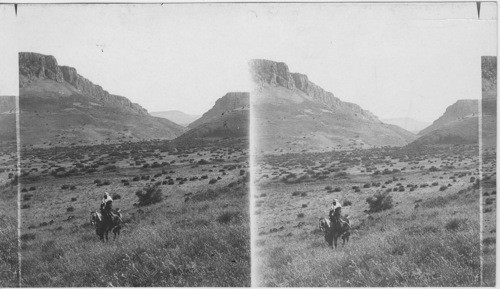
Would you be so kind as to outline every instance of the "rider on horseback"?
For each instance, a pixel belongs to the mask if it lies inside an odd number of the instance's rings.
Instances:
[[[346,226],[350,227],[350,224],[342,217],[341,216],[341,209],[342,207],[340,203],[337,199],[334,199],[332,203],[331,210],[330,208],[329,214],[329,218],[332,223],[334,219],[334,215],[339,214],[337,215],[341,218],[338,218],[343,227]]]
[[[106,219],[110,221],[112,220],[112,217],[111,212],[113,199],[110,196],[108,192],[105,192],[105,194],[101,202],[100,210],[104,220],[105,219]]]

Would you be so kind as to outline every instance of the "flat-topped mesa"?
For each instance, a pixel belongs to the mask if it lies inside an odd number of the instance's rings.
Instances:
[[[67,66],[59,66],[56,59],[52,56],[29,52],[19,52],[20,88],[28,86],[35,80],[39,79],[43,80],[48,79],[61,83],[66,82],[75,88],[83,94],[87,95],[96,99],[109,106],[118,106],[129,112],[144,115],[148,115],[147,110],[137,104],[133,103],[125,97],[111,94],[98,85],[94,84],[89,80],[78,74],[75,68]]]
[[[259,85],[267,84],[273,86],[281,86],[293,90],[299,90],[314,100],[326,106],[331,109],[347,109],[362,116],[366,119],[373,122],[382,123],[377,117],[367,110],[363,110],[360,106],[353,103],[345,102],[334,96],[334,94],[325,90],[308,79],[307,75],[299,73],[290,73],[287,65],[282,62],[275,62],[270,60],[258,59],[254,59],[249,62],[251,74],[254,82]]]

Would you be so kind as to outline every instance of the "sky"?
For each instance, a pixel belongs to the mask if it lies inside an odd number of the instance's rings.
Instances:
[[[0,33],[1,37],[0,46],[0,96],[18,96],[18,61],[17,54],[15,20],[14,5],[0,5]]]
[[[191,114],[201,114],[211,108],[217,99],[230,91],[249,91],[247,63],[249,59],[263,58],[287,63],[291,71],[307,74],[311,80],[344,101],[354,102],[381,118],[411,117],[417,120],[431,122],[443,114],[446,108],[459,99],[481,98],[480,55],[497,55],[497,4],[483,2],[479,21],[475,2],[457,3],[377,3],[241,4],[91,5],[19,5],[15,37],[19,51],[31,51],[55,56],[59,64],[75,67],[80,74],[112,93],[125,96],[151,111],[178,110]]]

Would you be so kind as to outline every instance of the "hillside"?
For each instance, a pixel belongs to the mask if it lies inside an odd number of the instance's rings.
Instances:
[[[214,106],[201,117],[189,125],[190,130],[177,139],[179,141],[184,141],[193,139],[206,138],[244,137],[247,137],[249,132],[249,120],[250,114],[249,97],[249,93],[245,92],[229,92],[215,102]]]
[[[482,127],[482,141],[484,147],[492,147],[496,148],[497,128],[497,56],[483,56],[482,59]]]
[[[355,104],[342,101],[332,93],[327,91],[310,81],[306,75],[297,73],[290,73],[287,64],[266,60],[252,60],[250,64],[251,74],[255,84],[254,91],[252,95],[253,111],[255,118],[255,129],[258,133],[257,146],[260,151],[274,153],[299,152],[305,150],[316,150],[320,151],[338,149],[366,148],[376,146],[399,146],[406,145],[417,137],[410,132],[395,126],[382,123],[375,115]]]
[[[181,111],[175,110],[171,110],[167,111],[151,112],[149,113],[153,116],[164,118],[182,126],[187,126],[194,121],[201,117],[200,115],[193,115],[187,114]]]
[[[454,122],[460,122],[466,120],[470,118],[476,118],[478,115],[478,100],[471,99],[467,100],[459,100],[455,103],[447,108],[443,115],[432,123],[432,124],[419,132],[419,135],[425,135],[435,130],[442,129],[447,126]]]
[[[111,143],[149,139],[172,139],[180,135],[186,129],[168,120],[151,116],[145,109],[125,97],[111,94],[98,85],[78,74],[75,68],[59,65],[54,57],[35,53],[24,52],[19,54],[20,101],[20,131],[23,146],[29,145],[40,146],[62,146],[82,144]]]
[[[14,96],[0,96],[0,146],[2,147],[7,146],[15,148],[16,142],[16,114],[15,116],[16,108],[16,100]]]
[[[402,118],[383,119],[381,120],[383,123],[395,125],[413,133],[417,134],[423,129],[429,126],[431,124],[429,123],[420,121],[407,117],[400,117]]]
[[[478,143],[479,137],[479,101],[473,100],[459,100],[448,107],[442,116],[435,121],[431,125],[420,132],[421,137],[414,142],[415,145],[442,144],[469,144]],[[482,57],[482,104],[482,131],[483,145],[488,146],[493,146],[496,142],[496,57]]]

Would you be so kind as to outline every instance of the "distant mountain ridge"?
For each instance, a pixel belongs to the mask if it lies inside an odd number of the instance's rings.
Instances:
[[[431,123],[419,121],[408,117],[403,117],[399,118],[383,119],[381,121],[384,123],[389,124],[396,125],[404,129],[413,133],[417,134],[423,129],[429,126]]]
[[[104,143],[111,143],[152,139],[172,139],[182,134],[186,129],[168,120],[151,116],[145,109],[122,96],[113,95],[84,77],[78,74],[75,68],[67,66],[59,66],[55,57],[32,52],[21,52],[19,56],[19,102],[21,142],[23,146],[29,145],[40,146],[58,146],[81,145]]]
[[[157,117],[161,117],[183,126],[187,126],[194,121],[201,117],[200,115],[193,115],[187,114],[181,111],[175,110],[170,110],[168,111],[167,111],[150,112],[150,114]]]
[[[280,153],[321,150],[365,148],[376,146],[401,146],[407,144],[417,138],[414,134],[396,126],[382,123],[375,115],[356,104],[342,101],[331,93],[310,81],[306,75],[298,73],[291,73],[285,63],[268,60],[257,59],[249,62],[254,88],[252,99],[255,128],[258,137],[257,144],[259,150],[265,153]]]

